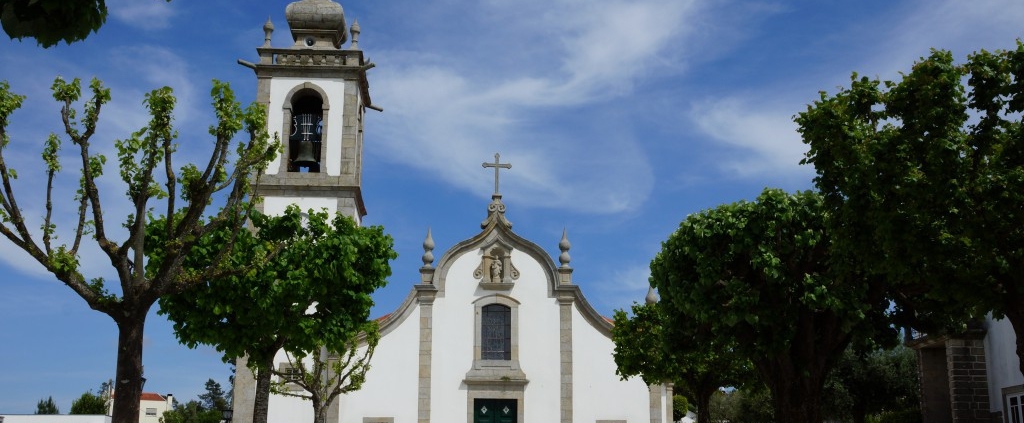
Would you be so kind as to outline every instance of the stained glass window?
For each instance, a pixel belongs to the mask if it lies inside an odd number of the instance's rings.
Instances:
[[[511,309],[506,306],[498,304],[490,304],[482,308],[481,331],[481,359],[486,360],[511,360]]]

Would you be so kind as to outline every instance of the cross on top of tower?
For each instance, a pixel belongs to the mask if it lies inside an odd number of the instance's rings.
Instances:
[[[495,152],[495,159],[494,163],[483,162],[481,167],[488,168],[494,168],[494,174],[495,184],[494,195],[500,195],[499,186],[499,172],[501,168],[507,169],[511,169],[511,163],[500,163],[500,154]]]

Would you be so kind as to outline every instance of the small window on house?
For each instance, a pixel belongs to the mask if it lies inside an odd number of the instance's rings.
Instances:
[[[490,304],[482,308],[481,325],[481,359],[486,360],[511,360],[511,311],[510,307],[499,304]]]
[[[145,415],[148,416],[154,416],[154,418],[157,414],[157,409],[155,408],[146,408],[145,411]]]
[[[1024,423],[1024,392],[1020,392],[1006,395],[1007,419],[1007,423]]]
[[[293,367],[287,363],[281,363],[278,368],[279,376],[282,382],[288,383],[290,388],[302,389],[297,385],[294,384],[302,379],[302,375],[299,368]]]

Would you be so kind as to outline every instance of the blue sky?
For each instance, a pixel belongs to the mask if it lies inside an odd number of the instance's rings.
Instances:
[[[685,215],[726,203],[754,197],[766,186],[795,190],[810,188],[814,170],[798,164],[804,151],[791,118],[819,95],[848,82],[851,71],[892,80],[933,47],[950,49],[959,60],[977,49],[1011,48],[1024,31],[1024,3],[1018,0],[800,1],[592,0],[342,1],[348,21],[358,20],[362,30],[359,45],[378,66],[369,72],[373,101],[386,111],[368,113],[365,132],[363,189],[368,212],[364,223],[385,226],[399,253],[389,285],[376,295],[375,317],[394,310],[418,279],[423,237],[431,227],[438,257],[450,246],[477,233],[493,188],[493,172],[480,167],[497,152],[514,167],[502,175],[501,190],[515,231],[547,249],[555,260],[563,227],[568,231],[575,280],[591,303],[605,316],[644,298],[649,262]],[[283,14],[287,1],[109,0],[109,23],[85,42],[43,50],[31,43],[0,39],[0,78],[29,99],[15,115],[5,159],[18,170],[17,200],[29,216],[42,216],[44,179],[38,152],[47,133],[60,129],[59,110],[47,91],[55,76],[100,78],[112,89],[113,101],[104,109],[94,146],[113,159],[113,142],[144,125],[143,93],[167,84],[178,95],[179,163],[207,158],[211,117],[208,94],[213,78],[229,81],[243,103],[254,100],[256,82],[252,71],[236,64],[236,58],[255,62],[268,15],[275,24],[274,46],[292,44]],[[63,413],[73,398],[113,377],[117,332],[111,319],[95,311],[4,238],[0,243],[0,413],[33,413],[38,400],[52,395]],[[197,397],[209,377],[227,385],[228,368],[211,348],[190,350],[175,341],[169,322],[153,313],[147,322],[144,358],[147,391],[174,394],[183,401]],[[111,159],[103,187],[108,221],[118,221],[128,213]],[[68,220],[76,175],[69,170],[57,192],[57,211]],[[96,249],[83,252],[83,267],[89,277],[112,275]]]

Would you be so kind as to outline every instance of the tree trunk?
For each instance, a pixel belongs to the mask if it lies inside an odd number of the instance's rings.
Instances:
[[[863,401],[855,398],[854,403],[852,407],[851,412],[853,423],[865,423],[867,414],[866,410],[866,406]]]
[[[697,394],[697,423],[711,423],[710,404],[710,400],[712,396],[717,391],[717,387],[712,390],[701,389]]]
[[[142,362],[143,352],[143,338],[147,307],[143,310],[135,312],[121,319],[115,319],[119,331],[114,388],[115,399],[113,402],[112,423],[138,423],[140,418],[140,399],[143,387],[143,366]]]
[[[256,370],[256,390],[254,399],[253,414],[253,423],[267,423],[268,417],[268,409],[272,375],[271,370],[274,364],[274,358],[273,354],[264,354],[267,358]]]
[[[327,419],[327,415],[328,407],[322,400],[319,396],[313,394],[312,399],[311,397],[314,413],[314,423],[326,423]]]
[[[772,395],[772,399],[775,412],[776,421],[780,423],[822,423],[821,407],[824,376],[820,372],[812,370],[808,375],[777,375],[769,385]]]

